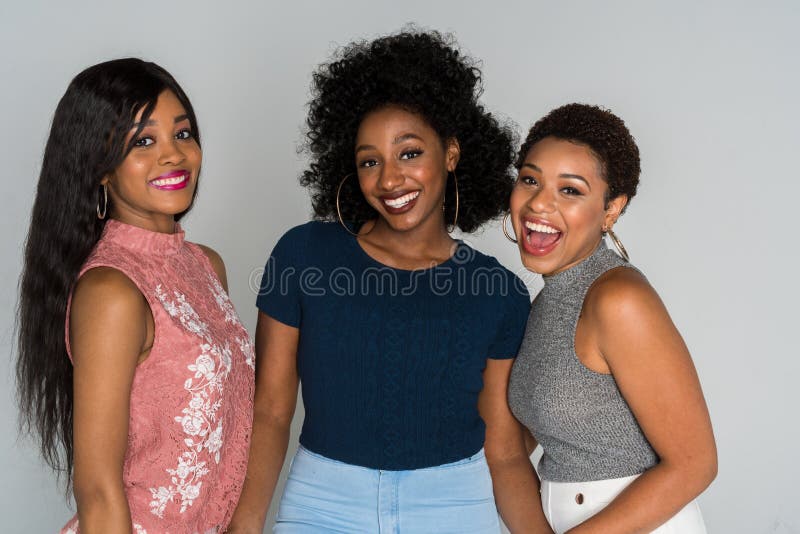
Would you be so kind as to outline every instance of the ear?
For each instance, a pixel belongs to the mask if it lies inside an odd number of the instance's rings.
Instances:
[[[460,158],[460,144],[456,138],[449,138],[445,144],[445,157],[447,172],[453,172],[456,168]]]
[[[609,200],[606,205],[604,220],[604,228],[609,229],[613,227],[628,202],[628,195],[622,194]]]
[[[100,184],[101,185],[107,185],[110,183],[111,179],[111,174],[107,174],[101,179]]]

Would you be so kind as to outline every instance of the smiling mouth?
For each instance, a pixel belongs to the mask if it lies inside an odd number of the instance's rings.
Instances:
[[[396,198],[391,199],[387,198],[382,198],[382,200],[387,207],[395,209],[399,209],[405,207],[419,196],[420,192],[419,191],[415,191]]]
[[[190,173],[187,171],[180,171],[178,172],[170,173],[150,181],[149,185],[161,190],[177,190],[185,188],[189,184]]]
[[[526,251],[532,255],[541,256],[547,254],[552,251],[561,239],[562,232],[552,226],[525,220],[527,221],[523,221],[524,231],[524,240],[523,245]]]

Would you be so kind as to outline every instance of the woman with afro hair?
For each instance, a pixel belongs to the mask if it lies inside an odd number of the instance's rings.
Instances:
[[[275,532],[403,532],[498,533],[499,524],[492,483],[505,521],[516,530],[549,531],[539,507],[513,506],[513,500],[538,484],[527,456],[507,444],[523,442],[523,434],[507,406],[506,389],[512,362],[521,341],[530,306],[528,291],[518,278],[492,258],[449,236],[455,227],[470,233],[505,211],[512,186],[513,136],[477,101],[481,91],[480,71],[440,33],[410,31],[349,45],[314,73],[307,134],[311,164],[300,180],[310,191],[316,220],[291,229],[279,240],[268,260],[258,299],[256,407],[247,481],[229,532],[261,532],[285,456],[299,385],[302,389],[305,413],[300,442],[279,507]]]
[[[570,104],[553,111],[533,125],[516,161],[520,173],[510,201],[514,237],[526,268],[544,276],[544,287],[534,300],[522,347],[511,372],[509,399],[513,412],[544,448],[539,468],[542,507],[555,533],[663,533],[700,534],[706,531],[695,499],[716,475],[716,449],[708,411],[690,354],[653,287],[628,261],[628,256],[612,228],[636,192],[640,171],[639,151],[623,120],[596,105]],[[619,256],[606,247],[602,236],[607,235],[620,252]],[[532,492],[530,501],[540,497]]]

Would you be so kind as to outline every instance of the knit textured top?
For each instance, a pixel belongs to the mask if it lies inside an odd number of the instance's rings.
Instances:
[[[450,259],[430,268],[411,271],[391,268],[373,259],[338,223],[312,222],[291,229],[280,239],[267,262],[257,306],[265,314],[300,331],[297,358],[305,415],[299,443],[313,452],[343,462],[375,469],[404,470],[440,465],[471,456],[483,447],[485,426],[478,412],[477,403],[487,358],[513,358],[517,353],[530,307],[528,291],[519,279],[495,260],[461,242]]]
[[[251,342],[205,253],[195,244],[184,241],[184,233],[178,226],[174,234],[164,234],[125,224],[112,219],[107,222],[100,240],[82,268],[80,274],[96,267],[111,267],[123,273],[136,285],[148,302],[155,326],[153,345],[147,358],[136,367],[130,395],[129,427],[122,476],[135,534],[200,534],[224,532],[240,496],[246,472],[252,424],[254,381],[254,357]],[[77,516],[61,532],[68,534],[79,532]],[[66,332],[69,352],[69,323]]]
[[[579,482],[617,478],[640,473],[658,463],[658,458],[643,433],[611,374],[598,373],[585,367],[576,355],[574,342],[577,325],[587,291],[602,274],[611,269],[622,266],[631,267],[628,263],[606,247],[602,241],[591,256],[572,268],[544,278],[545,286],[534,300],[521,349],[512,369],[509,387],[509,404],[515,416],[528,427],[543,449],[538,471],[542,479],[557,482]]]

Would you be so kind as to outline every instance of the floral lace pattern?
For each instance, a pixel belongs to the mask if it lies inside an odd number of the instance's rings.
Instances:
[[[153,232],[111,219],[106,223],[102,237],[82,268],[80,274],[99,266],[115,268],[134,282],[147,301],[154,323],[153,345],[147,358],[137,366],[131,386],[127,443],[122,470],[122,481],[127,498],[135,534],[157,533],[182,534],[217,534],[226,528],[240,494],[246,473],[252,418],[254,386],[254,363],[253,346],[211,264],[201,247],[185,241],[179,226],[173,235]],[[65,526],[61,533],[76,534],[80,531],[76,515]],[[68,342],[69,321],[65,325],[65,337]]]
[[[200,355],[187,368],[195,374],[184,382],[184,389],[192,395],[189,403],[174,420],[181,424],[185,437],[184,442],[187,449],[177,460],[177,467],[165,469],[170,476],[171,484],[150,489],[153,499],[150,504],[151,512],[158,517],[162,517],[167,504],[180,496],[180,512],[184,513],[200,494],[203,483],[201,479],[208,473],[207,462],[201,459],[200,455],[204,449],[218,465],[220,458],[220,450],[223,444],[223,422],[217,418],[225,382],[231,370],[232,360],[231,350],[228,341],[222,347],[214,342],[207,326],[181,292],[173,291],[173,301],[160,284],[155,289],[156,295],[169,315],[178,319],[185,329],[201,338],[203,342],[199,345]],[[211,288],[216,302],[225,315],[226,322],[238,321],[229,299],[217,282],[217,286]],[[248,353],[242,350],[243,355],[247,358]]]

